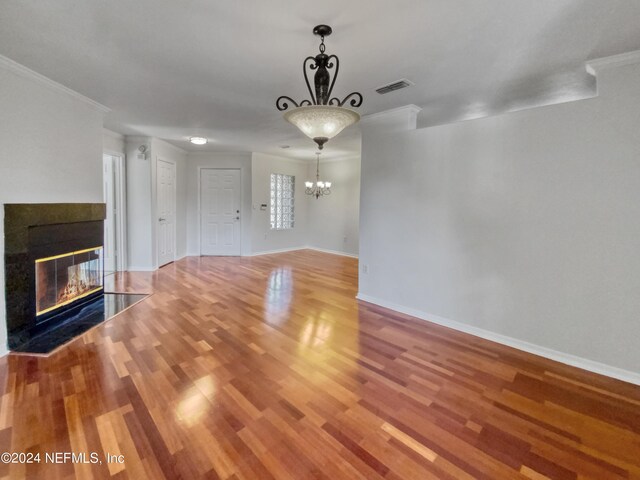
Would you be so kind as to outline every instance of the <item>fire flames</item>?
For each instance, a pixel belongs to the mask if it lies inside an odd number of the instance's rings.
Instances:
[[[83,276],[79,275],[77,269],[78,265],[69,267],[69,280],[66,286],[61,291],[58,296],[58,303],[66,302],[84,294],[85,293],[98,287],[97,283],[91,277],[87,278],[83,278]]]

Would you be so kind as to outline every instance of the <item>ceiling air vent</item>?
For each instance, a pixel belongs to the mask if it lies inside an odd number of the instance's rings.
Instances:
[[[380,87],[376,89],[376,92],[380,94],[386,94],[390,92],[408,87],[414,85],[414,83],[406,79],[402,79]]]

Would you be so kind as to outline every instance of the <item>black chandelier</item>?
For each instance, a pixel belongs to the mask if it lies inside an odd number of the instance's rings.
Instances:
[[[343,107],[347,102],[350,107],[356,108],[362,105],[363,97],[359,92],[352,92],[343,99],[331,96],[337,77],[339,69],[339,60],[337,56],[325,54],[324,38],[332,33],[331,27],[327,25],[317,25],[312,32],[322,38],[319,48],[320,53],[314,57],[309,55],[303,62],[303,72],[305,80],[311,99],[304,99],[298,103],[288,96],[280,96],[275,103],[279,111],[287,111],[291,103],[295,108],[285,113],[283,118],[297,127],[306,135],[315,141],[321,150],[327,141],[337,135],[345,128],[357,122],[361,118],[358,113],[348,108]],[[309,70],[315,71],[314,80],[314,89],[312,89],[308,76]],[[329,71],[335,68],[333,77]]]

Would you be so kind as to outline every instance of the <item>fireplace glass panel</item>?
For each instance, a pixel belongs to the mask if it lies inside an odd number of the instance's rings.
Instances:
[[[86,297],[103,289],[103,247],[88,249],[36,260],[36,315],[42,315]]]

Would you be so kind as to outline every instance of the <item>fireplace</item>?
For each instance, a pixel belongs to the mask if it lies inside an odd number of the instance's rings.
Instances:
[[[18,348],[43,331],[65,321],[68,316],[73,315],[88,302],[94,300],[103,294],[104,275],[103,260],[103,227],[106,210],[104,204],[5,204],[5,274],[8,341],[11,350]]]
[[[35,292],[36,324],[39,324],[81,301],[85,301],[102,294],[104,285],[103,248],[99,246],[35,260]]]
[[[104,293],[103,221],[105,217],[105,204],[5,204],[5,273],[8,343],[12,352],[34,354],[48,354],[90,329],[109,319],[146,298],[147,294]]]

